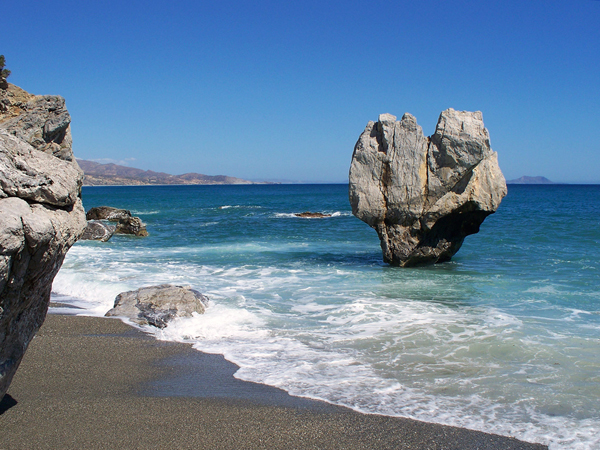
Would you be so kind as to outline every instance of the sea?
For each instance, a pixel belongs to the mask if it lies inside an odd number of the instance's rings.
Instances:
[[[220,354],[240,367],[235,377],[280,388],[294,395],[323,400],[367,413],[404,417],[485,431],[549,445],[551,449],[600,449],[600,185],[511,185],[498,211],[485,220],[478,234],[469,236],[451,262],[415,268],[397,268],[383,263],[377,233],[351,214],[347,185],[278,185],[149,186],[83,187],[82,196],[85,208],[104,205],[128,209],[148,226],[149,237],[113,236],[108,242],[80,241],[71,248],[53,285],[53,300],[81,309],[60,308],[56,311],[103,317],[118,293],[156,284],[189,285],[210,298],[206,314],[176,319],[162,330],[148,326],[143,329],[163,340],[188,342],[200,351]],[[299,218],[294,214],[308,211],[332,215],[326,218]]]

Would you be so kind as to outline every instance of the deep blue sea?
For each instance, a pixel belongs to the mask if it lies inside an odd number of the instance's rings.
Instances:
[[[129,209],[146,223],[150,237],[115,236],[107,243],[83,241],[72,247],[53,285],[54,298],[81,307],[84,314],[101,316],[112,307],[116,294],[148,285],[168,283],[190,285],[211,298],[206,314],[174,321],[162,331],[151,331],[159,338],[193,343],[201,351],[223,354],[241,367],[236,377],[283,388],[292,394],[325,400],[366,412],[406,417],[481,430],[549,444],[551,449],[599,449],[600,439],[600,186],[584,185],[511,186],[498,211],[485,220],[478,235],[469,236],[451,262],[419,268],[394,268],[383,263],[377,233],[351,214],[346,185],[249,185],[241,186],[186,186],[84,187],[84,207],[106,205]],[[330,213],[330,219],[302,219],[293,215],[305,211]]]

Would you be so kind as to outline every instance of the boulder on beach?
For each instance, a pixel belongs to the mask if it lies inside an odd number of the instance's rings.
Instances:
[[[396,266],[409,266],[447,261],[459,250],[466,236],[477,232],[486,217],[496,211],[507,192],[505,180],[498,165],[497,154],[490,149],[489,134],[483,123],[481,112],[462,112],[449,109],[441,113],[434,135],[427,138],[413,116],[406,113],[399,122],[394,115],[380,114],[378,122],[369,122],[355,146],[349,174],[349,195],[353,214],[375,229],[379,235],[384,261]]]
[[[87,220],[107,220],[111,222],[118,222],[114,231],[115,234],[129,234],[142,237],[149,236],[145,226],[139,217],[132,216],[131,212],[128,210],[105,206],[91,208],[86,214]]]
[[[76,162],[71,149],[70,117],[62,97],[32,95],[7,82],[6,89],[0,89],[0,201],[0,399],[4,396],[31,340],[45,319],[50,299],[52,283],[68,250],[76,241],[86,226],[85,215],[80,196],[83,174]]]
[[[135,323],[142,325],[150,325],[160,328],[166,327],[169,321],[176,317],[191,317],[194,312],[203,314],[208,301],[207,297],[189,287],[165,284],[155,286],[145,287],[132,291],[123,292],[116,297],[114,307],[104,315],[109,316],[118,316],[127,317]]]
[[[98,240],[104,242],[108,241],[112,237],[115,232],[116,226],[105,223],[99,220],[89,220],[85,229],[79,240]]]

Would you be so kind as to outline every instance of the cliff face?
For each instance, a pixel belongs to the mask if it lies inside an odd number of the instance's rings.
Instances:
[[[69,248],[74,244],[86,225],[85,214],[80,197],[83,175],[74,158],[71,147],[70,118],[62,96],[34,96],[9,83],[8,89],[0,89],[0,399],[4,395],[29,343],[44,320],[48,308],[52,283]]]
[[[449,109],[441,113],[434,135],[427,139],[413,116],[406,113],[399,122],[390,114],[381,114],[377,123],[370,121],[355,146],[350,171],[350,201],[354,215],[374,228],[380,237],[384,260],[392,265],[406,266],[447,261],[459,250],[466,235],[477,233],[483,220],[497,209],[506,192],[506,184],[497,162],[497,154],[490,149],[488,130],[484,128],[481,112],[461,112]]]

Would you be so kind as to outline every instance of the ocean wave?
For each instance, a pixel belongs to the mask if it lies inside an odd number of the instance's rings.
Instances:
[[[325,211],[316,214],[324,214],[320,217],[299,217],[299,214],[302,214],[304,212],[288,213],[274,213],[272,217],[279,218],[305,219],[322,219],[342,217],[347,217],[353,215],[349,212],[344,211],[340,211],[330,212]]]
[[[289,268],[248,265],[228,267],[169,262],[149,265],[135,263],[141,256],[129,250],[130,263],[121,262],[119,270],[105,260],[106,268],[85,274],[73,268],[92,256],[92,249],[76,246],[55,281],[55,293],[69,297],[65,302],[84,309],[85,314],[101,316],[112,307],[117,293],[146,285],[167,282],[189,284],[211,297],[211,301],[205,315],[176,319],[164,330],[143,327],[158,338],[192,343],[198,350],[220,354],[241,367],[235,377],[281,388],[294,395],[324,400],[363,412],[407,417],[509,435],[528,440],[549,443],[552,449],[569,448],[593,448],[595,420],[587,418],[574,419],[568,411],[544,410],[543,399],[549,374],[557,381],[564,376],[572,358],[542,340],[529,339],[524,321],[501,310],[474,306],[457,308],[443,303],[387,298],[363,288],[364,296],[358,296],[354,285],[339,284],[341,279],[348,280],[348,270],[307,267]],[[408,290],[439,289],[431,280],[412,279],[404,282]],[[114,252],[103,251],[104,259],[121,260]],[[367,281],[367,274],[354,273],[359,285]],[[296,330],[292,324],[299,320],[305,325]],[[560,362],[556,367],[543,360]],[[578,446],[583,435],[587,444]],[[326,286],[336,286],[333,292]],[[582,343],[570,343],[569,348]]]
[[[235,209],[260,209],[264,208],[262,206],[254,205],[223,205],[216,208],[220,210]]]
[[[294,195],[287,196],[291,187],[209,189],[214,195],[200,196],[189,189],[131,205],[130,209],[172,211],[196,224],[227,220],[227,226],[173,228],[173,216],[153,215],[157,230],[147,239],[113,239],[106,243],[78,242],[69,252],[54,284],[54,298],[86,308],[89,314],[104,315],[119,292],[159,283],[188,284],[211,298],[206,314],[176,320],[162,331],[145,328],[161,339],[184,340],[203,352],[220,353],[241,367],[236,377],[279,387],[295,395],[321,399],[365,412],[408,417],[476,429],[549,444],[551,449],[600,449],[597,432],[600,427],[600,355],[596,350],[600,330],[598,270],[587,243],[562,236],[562,248],[530,246],[532,228],[511,226],[531,209],[537,211],[534,223],[557,230],[555,217],[564,220],[564,214],[544,215],[536,198],[520,198],[517,190],[504,200],[507,204],[488,220],[482,233],[469,237],[452,262],[428,267],[400,269],[383,265],[377,235],[359,220],[348,220],[347,188],[293,188]],[[308,207],[339,218],[311,225],[294,215]],[[590,205],[588,194],[576,203],[568,194],[566,204],[579,208]],[[582,224],[592,215],[589,208],[571,223]],[[259,210],[244,210],[250,202],[265,206]]]
[[[450,385],[439,386],[437,390],[424,389],[419,383],[413,385],[389,376],[375,365],[364,360],[355,352],[331,345],[347,339],[358,340],[372,340],[384,323],[389,327],[397,327],[409,323],[420,322],[420,326],[456,322],[464,324],[464,318],[443,313],[429,317],[421,312],[405,315],[405,319],[397,318],[388,319],[382,314],[373,322],[374,315],[356,319],[370,307],[368,302],[359,302],[339,309],[353,312],[337,323],[331,319],[326,323],[345,328],[344,334],[332,339],[307,341],[275,331],[259,311],[234,308],[214,302],[204,316],[176,320],[166,329],[153,331],[157,338],[192,343],[197,350],[222,354],[230,361],[240,366],[235,378],[276,386],[294,395],[322,400],[349,407],[361,412],[398,416],[462,427],[512,436],[527,440],[549,444],[551,449],[570,448],[592,449],[599,441],[595,433],[597,421],[590,419],[576,419],[552,409],[547,412],[533,406],[530,398],[524,397],[500,403],[475,392],[468,396],[454,395]],[[340,315],[329,306],[312,303],[296,308],[301,314]],[[495,317],[491,331],[483,328],[473,331],[483,341],[492,338],[507,318]],[[451,369],[451,361],[445,359],[435,364]],[[464,334],[461,339],[466,343],[473,337]],[[477,365],[477,356],[469,362]],[[481,373],[482,380],[490,375]],[[444,358],[451,358],[456,355],[449,354]],[[428,377],[423,372],[418,377]]]
[[[155,210],[148,211],[138,210],[131,210],[131,213],[134,215],[138,216],[153,215],[159,214],[163,211]]]

